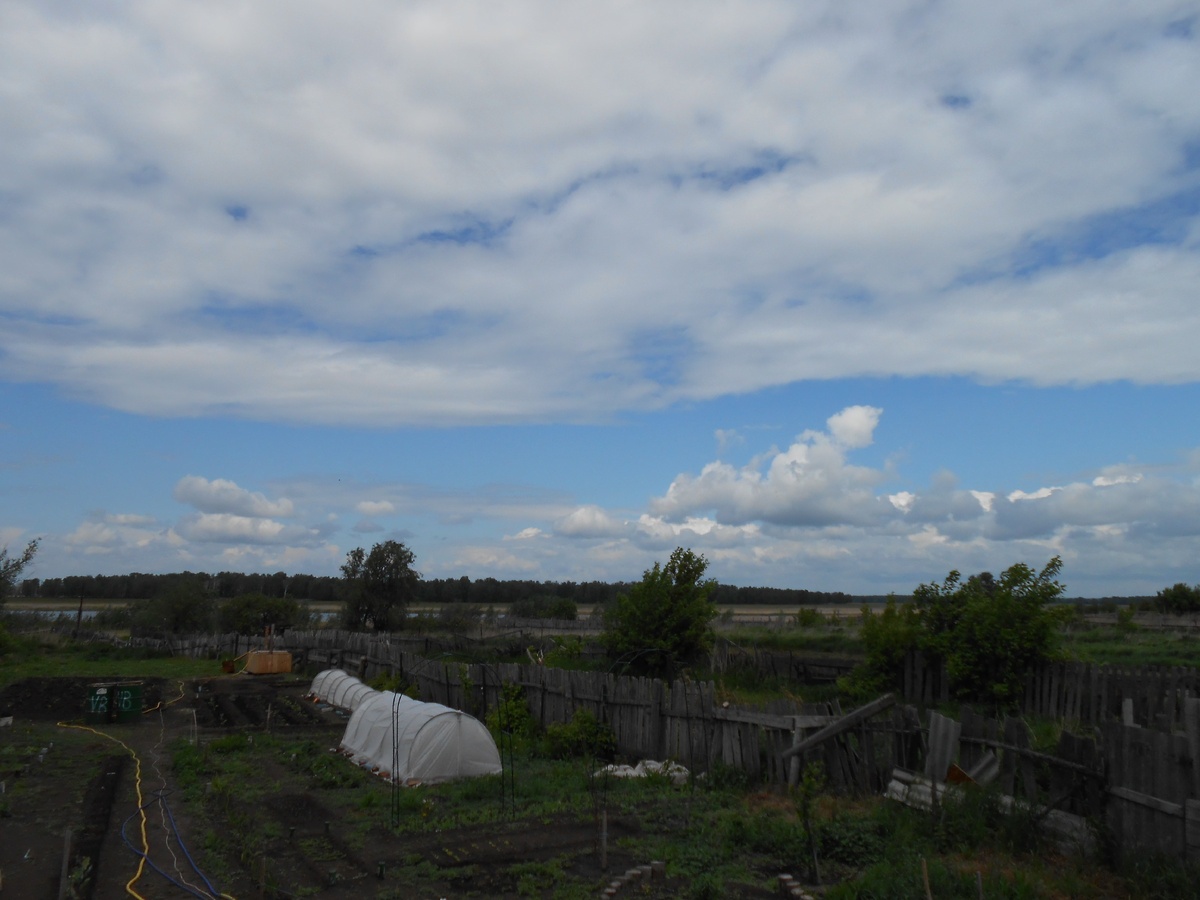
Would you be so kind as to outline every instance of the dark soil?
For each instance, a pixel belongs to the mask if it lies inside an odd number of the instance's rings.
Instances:
[[[440,897],[515,898],[531,895],[510,870],[515,864],[555,860],[569,876],[596,886],[647,860],[616,843],[640,833],[637,818],[615,816],[609,820],[608,870],[601,871],[595,824],[570,817],[398,836],[383,826],[352,826],[347,816],[323,802],[303,761],[266,759],[251,777],[280,789],[254,801],[229,793],[189,804],[177,791],[168,748],[181,737],[207,743],[234,734],[293,734],[307,746],[336,747],[347,717],[305,699],[308,682],[294,677],[237,675],[188,682],[181,693],[177,682],[143,679],[146,714],[124,724],[97,723],[94,727],[138,753],[151,862],[175,879],[199,885],[201,877],[187,868],[184,844],[200,857],[218,890],[240,898],[269,897],[374,898]],[[120,745],[94,732],[57,726],[64,721],[84,725],[83,707],[90,685],[107,679],[35,678],[12,685],[0,693],[0,710],[12,711],[14,726],[0,729],[0,777],[8,792],[0,797],[0,863],[4,897],[38,900],[58,898],[67,829],[73,833],[67,867],[75,898],[113,900],[130,896],[125,886],[137,870],[140,833],[135,765]],[[688,895],[688,884],[668,879],[628,887],[623,895],[662,899]],[[188,895],[148,866],[136,887],[147,900]],[[751,886],[728,885],[724,897],[771,896]],[[254,848],[237,843],[240,833],[254,836]]]

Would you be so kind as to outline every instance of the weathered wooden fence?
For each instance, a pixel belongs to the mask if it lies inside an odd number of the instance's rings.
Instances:
[[[836,655],[797,651],[765,649],[754,647],[742,647],[722,638],[718,638],[710,655],[710,668],[714,674],[749,672],[757,676],[802,684],[832,682],[850,672],[861,660]]]
[[[506,683],[521,686],[532,714],[544,725],[569,722],[578,709],[587,709],[612,728],[620,753],[633,758],[673,759],[698,772],[724,766],[741,770],[751,779],[795,784],[804,766],[819,761],[833,790],[865,793],[882,791],[897,767],[943,780],[951,764],[966,772],[994,763],[1002,792],[1048,814],[1054,810],[1105,823],[1120,853],[1158,852],[1200,862],[1200,692],[1195,670],[1076,666],[1049,666],[1030,681],[1026,703],[1039,713],[1083,727],[1083,736],[1064,729],[1053,752],[1033,749],[1029,728],[1022,718],[990,719],[964,707],[958,720],[897,704],[859,720],[845,715],[837,703],[803,705],[780,700],[761,710],[728,705],[713,682],[675,681],[566,670],[531,664],[464,664],[443,658],[451,650],[434,638],[327,631],[289,632],[280,644],[294,653],[301,668],[340,667],[365,679],[389,673],[414,686],[419,697],[484,716],[500,704]],[[226,658],[264,645],[261,638],[217,635],[176,639],[163,646],[178,654]],[[913,665],[905,679],[918,700],[942,700],[946,695],[931,668]],[[790,752],[818,733],[832,735],[803,752]]]
[[[1042,665],[1028,678],[1021,708],[1028,715],[1096,726],[1114,720],[1167,730],[1182,728],[1184,700],[1200,696],[1200,669],[1187,667],[1097,665],[1084,663],[1066,662]],[[943,667],[926,659],[918,650],[906,658],[903,680],[903,696],[924,707],[949,703],[951,698],[949,681]]]
[[[1107,761],[1108,825],[1116,843],[1123,853],[1136,853],[1147,850],[1200,862],[1200,699],[1189,698],[1185,704],[1185,731],[1181,733],[1108,722],[1102,729]]]

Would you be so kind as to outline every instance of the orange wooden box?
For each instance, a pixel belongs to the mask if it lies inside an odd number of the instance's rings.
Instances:
[[[287,651],[263,651],[250,651],[247,655],[245,671],[250,674],[265,674],[288,673],[292,672],[292,654]]]

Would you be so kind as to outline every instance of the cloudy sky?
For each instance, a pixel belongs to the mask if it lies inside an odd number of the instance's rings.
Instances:
[[[868,593],[907,592],[924,580],[1062,556],[1070,595],[1147,593],[1200,576],[1200,13],[1193,3],[694,2],[195,2],[6,0],[0,21],[0,545],[44,539],[31,576],[222,569],[333,574],[349,549],[394,537],[410,545],[425,576],[629,580],[679,544],[704,553],[721,582]]]

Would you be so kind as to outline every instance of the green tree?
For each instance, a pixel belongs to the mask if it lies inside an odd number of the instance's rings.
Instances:
[[[911,601],[900,605],[890,601],[884,613],[864,616],[863,634],[868,660],[849,682],[849,686],[864,689],[898,687],[906,653],[919,649],[930,659],[944,663],[953,693],[960,699],[977,700],[1003,708],[1019,701],[1026,679],[1036,666],[1052,657],[1057,647],[1060,622],[1072,610],[1053,606],[1065,589],[1057,579],[1063,562],[1056,555],[1039,573],[1021,562],[1010,567],[997,578],[987,571],[963,581],[959,572],[951,571],[943,582],[922,584],[915,590]]]
[[[360,547],[350,551],[342,568],[345,595],[343,611],[343,622],[346,628],[357,629],[372,628],[377,631],[403,629],[406,609],[415,597],[420,576],[413,568],[416,555],[402,543],[390,540],[373,546],[369,554]]]
[[[22,572],[32,560],[38,550],[40,539],[34,539],[29,542],[21,555],[9,556],[7,545],[0,549],[0,606],[4,603],[5,599],[10,595]]]
[[[220,604],[218,615],[219,627],[222,632],[236,632],[242,634],[262,634],[267,627],[274,626],[277,632],[298,625],[303,614],[299,602],[292,597],[269,597],[261,593],[241,594]]]
[[[953,631],[927,636],[928,647],[945,661],[948,676],[955,693],[960,697],[990,702],[998,706],[1010,706],[1021,698],[1027,678],[1038,665],[1051,658],[1058,645],[1059,626],[1070,609],[1053,607],[1065,588],[1057,579],[1063,565],[1056,555],[1039,573],[1022,563],[1011,566],[994,582],[990,576],[968,579],[953,596],[942,597],[958,606]]]
[[[136,634],[190,634],[211,632],[216,624],[216,601],[206,590],[200,578],[180,578],[164,591],[151,599],[137,604],[131,615],[131,631]]]
[[[625,665],[628,670],[668,678],[674,677],[682,667],[695,662],[713,646],[711,623],[716,614],[716,608],[709,598],[717,582],[703,577],[708,565],[706,558],[683,548],[676,548],[665,567],[657,563],[644,572],[642,581],[633,585],[627,594],[620,594],[603,613],[605,630],[600,638],[609,655]]]
[[[1193,587],[1181,582],[1158,592],[1155,599],[1155,606],[1159,611],[1181,615],[1185,613],[1200,612],[1200,585]]]

